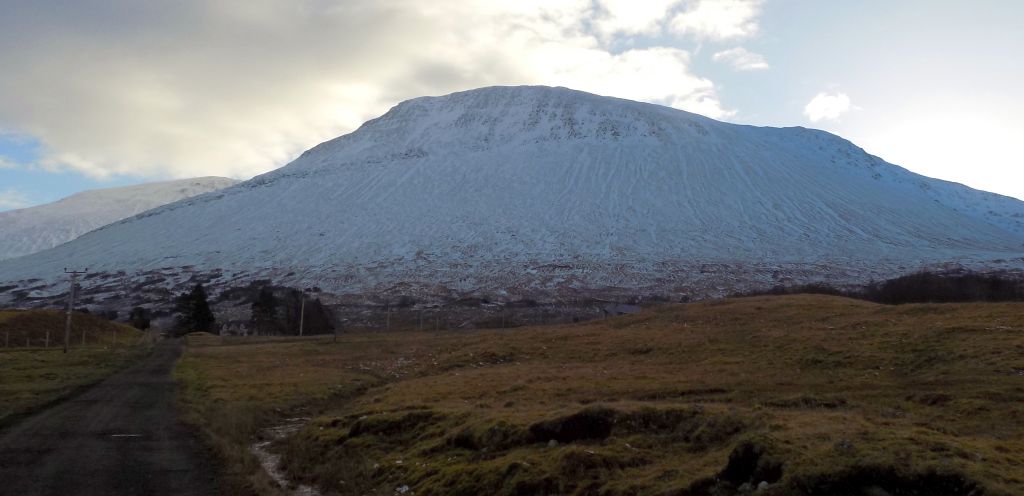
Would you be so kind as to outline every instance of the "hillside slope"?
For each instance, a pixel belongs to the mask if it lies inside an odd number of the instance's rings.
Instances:
[[[314,147],[289,165],[220,192],[175,203],[97,230],[54,250],[0,264],[0,280],[53,279],[69,261],[103,272],[168,269],[167,273],[224,271],[220,282],[257,277],[344,293],[489,294],[501,297],[536,295],[563,297],[603,290],[709,294],[753,284],[825,278],[848,282],[885,277],[935,263],[988,264],[992,259],[1024,266],[1024,202],[920,176],[868,154],[846,140],[824,132],[800,128],[762,128],[724,123],[666,107],[547,87],[494,87],[404,102],[350,134]]]
[[[68,242],[89,231],[105,225],[175,201],[237,184],[236,180],[217,177],[203,177],[81,192],[53,203],[0,213],[0,260],[32,254]]]

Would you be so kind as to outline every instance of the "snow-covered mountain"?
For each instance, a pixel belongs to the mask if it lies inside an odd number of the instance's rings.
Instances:
[[[79,193],[52,203],[23,209],[0,212],[0,260],[22,256],[48,249],[72,240],[85,233],[102,226],[181,199],[224,188],[239,183],[235,180],[218,177],[197,178],[144,184],[125,187],[91,190]]]
[[[547,87],[493,87],[405,101],[352,133],[313,147],[287,166],[226,189],[177,202],[93,231],[70,243],[31,256],[0,263],[0,282],[55,278],[69,265],[112,274],[162,269],[162,274],[217,271],[214,284],[270,276],[275,282],[317,286],[336,293],[484,294],[499,298],[530,294],[562,299],[602,291],[713,294],[753,285],[825,279],[855,283],[937,264],[1024,266],[1024,202],[917,175],[870,155],[848,141],[825,132],[801,128],[763,128],[725,123],[666,107]]]

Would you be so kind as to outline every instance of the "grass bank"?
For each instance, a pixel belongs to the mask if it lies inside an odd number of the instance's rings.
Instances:
[[[76,314],[72,346],[68,354],[63,353],[64,314],[56,311],[4,311],[0,312],[0,428],[38,409],[44,407],[104,378],[136,360],[150,348],[143,340],[143,333],[131,327],[107,321],[101,318],[84,314]],[[86,345],[82,346],[81,331],[85,331]],[[50,334],[49,347],[45,347],[47,330]]]
[[[746,494],[761,486],[763,495],[922,494],[1024,494],[1024,304],[884,305],[827,296],[785,296],[732,299],[661,307],[636,315],[583,324],[496,331],[348,335],[339,340],[208,340],[190,346],[178,369],[186,409],[231,463],[237,492],[276,492],[247,451],[261,429],[295,416],[311,419],[298,433],[277,443],[283,466],[294,480],[315,485],[331,494],[720,494]]]

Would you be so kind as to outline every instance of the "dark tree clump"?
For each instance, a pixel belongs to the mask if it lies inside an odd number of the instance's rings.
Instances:
[[[190,292],[180,295],[177,300],[177,326],[179,333],[198,332],[214,332],[215,318],[210,308],[206,291],[202,284],[197,284]]]
[[[129,317],[129,321],[132,326],[140,330],[146,330],[150,328],[151,324],[151,312],[146,308],[135,306],[130,312]]]
[[[304,334],[328,334],[334,331],[334,318],[330,311],[319,299],[308,296],[303,297],[303,292],[297,289],[266,284],[259,288],[258,292],[252,292],[251,301],[250,327],[256,335],[298,335],[301,326]],[[303,299],[305,301],[303,313]]]
[[[301,321],[304,335],[331,334],[334,329],[332,314],[319,298],[313,298],[308,295],[304,296],[300,290],[289,289],[284,299],[283,309],[284,313],[282,316],[284,321],[285,334],[298,335]],[[302,317],[303,309],[302,299],[305,298],[304,317]]]
[[[941,274],[922,272],[870,285],[865,292],[866,299],[885,304],[922,303],[980,302],[1024,301],[1024,282],[992,274],[977,274],[973,273],[955,274]]]
[[[1015,301],[1024,301],[1024,281],[1004,275],[997,274],[920,272],[853,289],[839,289],[820,283],[797,286],[777,286],[767,290],[734,294],[733,296],[784,295],[791,294],[821,294],[853,298],[891,305],[914,303],[1002,302]]]
[[[251,326],[255,333],[259,335],[266,335],[275,334],[278,326],[277,317],[277,310],[279,302],[272,289],[268,286],[264,286],[260,290],[257,296],[251,305]]]

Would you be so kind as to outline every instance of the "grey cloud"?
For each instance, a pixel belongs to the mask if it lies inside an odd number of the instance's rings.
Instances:
[[[686,56],[661,47],[625,58],[611,54],[579,24],[594,5],[587,1],[539,2],[535,13],[520,2],[360,0],[264,0],[236,1],[168,0],[48,1],[5,3],[0,21],[0,127],[36,137],[46,147],[41,165],[53,169],[72,168],[94,175],[127,174],[148,177],[219,175],[245,177],[281,165],[308,147],[352,129],[401,100],[425,94],[438,94],[492,84],[563,84],[632,98],[700,105],[697,110],[722,114],[710,82],[690,75]],[[644,85],[656,78],[640,73],[633,82],[622,79],[620,66],[654,59],[665,61],[651,68],[676,79],[652,88]],[[594,62],[573,72],[562,66],[583,57]],[[618,85],[586,86],[606,74],[614,75]]]

